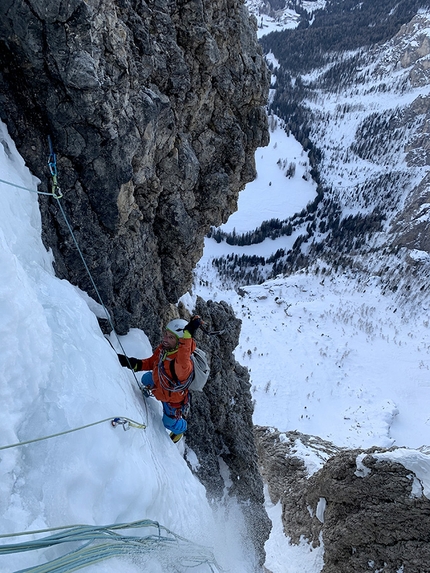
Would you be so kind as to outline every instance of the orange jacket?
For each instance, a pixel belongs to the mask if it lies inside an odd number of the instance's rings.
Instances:
[[[177,350],[169,352],[165,351],[161,344],[156,348],[152,356],[142,360],[142,366],[141,370],[152,370],[152,375],[154,383],[153,394],[158,400],[169,403],[173,407],[178,407],[187,402],[188,394],[188,389],[181,390],[180,385],[185,383],[192,373],[194,368],[191,356],[196,347],[195,341],[191,338],[187,339],[184,338],[179,340],[179,346]],[[164,372],[168,379],[164,378],[160,381],[160,360],[162,360],[163,368]],[[171,372],[171,362],[174,361],[173,367],[177,380],[174,379]]]

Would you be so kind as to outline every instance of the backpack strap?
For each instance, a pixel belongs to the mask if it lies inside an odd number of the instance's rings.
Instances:
[[[171,359],[169,363],[169,367],[170,373],[174,382],[177,384],[179,383],[179,380],[176,374],[175,369],[175,359]]]

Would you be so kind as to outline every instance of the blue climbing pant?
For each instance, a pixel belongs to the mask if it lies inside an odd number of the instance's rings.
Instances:
[[[187,421],[183,418],[176,418],[176,408],[172,408],[168,403],[162,401],[163,411],[163,417],[162,419],[164,427],[171,432],[178,434],[185,433],[187,429]],[[146,372],[141,379],[143,385],[152,388],[154,387],[154,383],[151,372]]]

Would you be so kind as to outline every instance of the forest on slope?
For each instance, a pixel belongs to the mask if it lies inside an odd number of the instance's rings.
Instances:
[[[425,62],[415,70],[413,62],[399,64],[422,35],[424,44],[415,49],[425,59],[425,19],[414,27],[419,31],[408,30],[408,25],[420,13],[430,6],[429,0],[396,1],[392,0],[354,2],[350,0],[334,0],[326,3],[325,9],[308,14],[300,4],[301,23],[295,28],[267,34],[260,39],[272,73],[272,94],[268,108],[270,124],[278,117],[285,130],[297,139],[306,153],[310,164],[309,174],[317,185],[317,196],[303,209],[286,220],[272,219],[245,235],[214,229],[210,235],[218,241],[224,240],[231,245],[250,245],[294,233],[296,237],[292,249],[275,248],[270,258],[252,258],[249,253],[230,258],[222,257],[214,262],[218,272],[243,284],[249,284],[306,267],[323,255],[335,266],[351,266],[351,254],[372,255],[382,244],[375,245],[372,239],[385,233],[387,256],[395,255],[400,243],[392,237],[386,241],[388,225],[401,213],[396,212],[403,193],[411,195],[417,183],[417,165],[404,160],[404,154],[413,140],[423,139],[426,104],[417,105],[417,85],[421,86],[424,97],[428,84]],[[285,173],[287,185],[294,187],[290,163]],[[401,50],[394,54],[395,46],[401,42],[402,34],[408,35]],[[415,155],[420,155],[420,144],[414,143]],[[354,209],[344,208],[353,202]],[[342,175],[343,166],[348,175]]]
[[[337,57],[336,53],[384,42],[393,37],[406,22],[410,21],[420,8],[429,7],[429,0],[380,0],[376,2],[365,0],[361,2],[354,0],[328,0],[325,9],[316,11],[312,16],[312,23],[310,23],[311,15],[301,9],[301,22],[297,28],[284,30],[280,32],[273,32],[260,39],[265,53],[272,51],[286,72],[292,74],[303,74],[316,67],[320,67]],[[277,99],[282,90],[278,79]]]

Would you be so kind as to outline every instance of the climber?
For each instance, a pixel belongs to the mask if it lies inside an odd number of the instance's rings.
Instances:
[[[174,319],[167,324],[161,342],[150,357],[145,359],[139,359],[118,354],[121,365],[137,372],[144,370],[149,371],[142,375],[143,392],[147,396],[152,395],[163,403],[163,424],[170,432],[170,437],[175,444],[181,439],[187,428],[187,418],[189,414],[189,394],[188,387],[194,377],[194,367],[190,356],[197,346],[193,338],[202,321],[199,316],[193,316],[189,322],[182,319]]]

